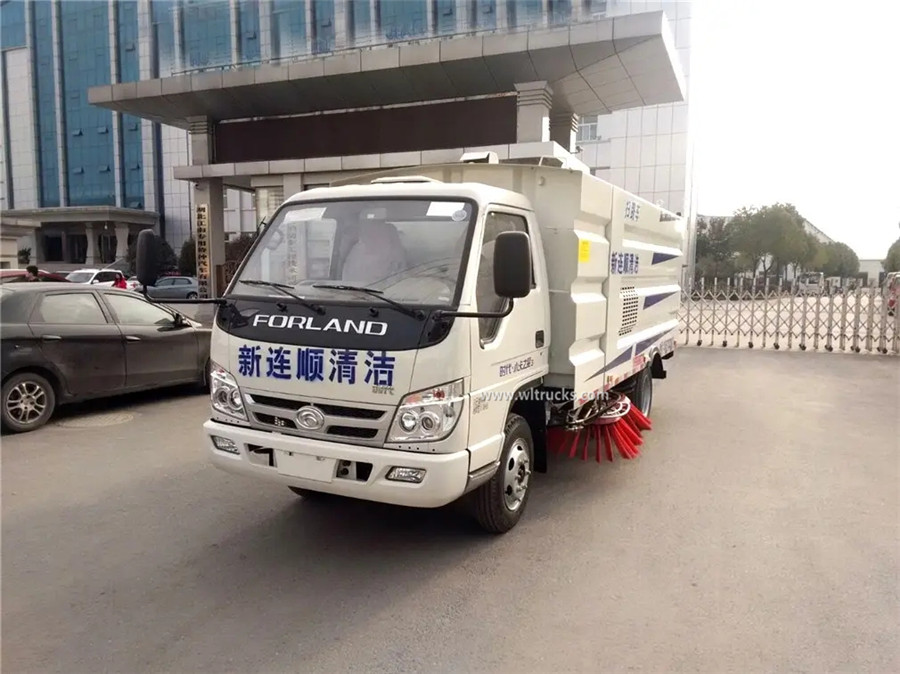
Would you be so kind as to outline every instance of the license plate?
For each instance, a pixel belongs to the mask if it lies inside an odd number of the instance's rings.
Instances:
[[[276,469],[280,474],[288,476],[324,482],[332,482],[335,474],[336,460],[327,458],[293,452],[277,451],[276,456]]]

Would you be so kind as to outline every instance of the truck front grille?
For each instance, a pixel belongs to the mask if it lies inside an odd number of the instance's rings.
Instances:
[[[293,435],[330,441],[345,439],[361,444],[376,446],[383,444],[392,415],[393,407],[361,404],[353,407],[308,397],[296,398],[248,392],[244,396],[251,423],[256,428]],[[300,426],[297,421],[297,412],[305,406],[313,406],[323,414],[325,421],[321,428],[311,431]]]
[[[262,405],[294,412],[307,405],[314,405],[327,415],[364,419],[380,419],[385,414],[385,410],[379,409],[369,409],[346,406],[310,400],[299,400],[252,394],[253,401]]]

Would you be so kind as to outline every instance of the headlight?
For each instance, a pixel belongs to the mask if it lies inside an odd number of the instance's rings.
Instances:
[[[210,385],[211,405],[216,411],[229,416],[246,421],[247,417],[244,407],[242,394],[234,377],[227,370],[212,362],[210,369]]]
[[[387,442],[408,442],[437,441],[446,437],[454,430],[462,411],[464,398],[462,380],[412,393],[403,398],[394,417]]]

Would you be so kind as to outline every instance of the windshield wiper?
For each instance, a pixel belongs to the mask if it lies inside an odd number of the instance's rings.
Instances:
[[[279,283],[253,279],[239,280],[240,283],[252,286],[269,287],[273,288],[294,299],[304,306],[314,311],[319,314],[324,314],[324,309],[319,305],[315,304],[300,296],[291,291],[292,286]]]
[[[403,313],[419,320],[423,320],[425,316],[421,310],[411,308],[397,301],[385,296],[383,291],[366,287],[360,286],[336,284],[313,284],[312,288],[359,292],[376,297],[393,306]]]

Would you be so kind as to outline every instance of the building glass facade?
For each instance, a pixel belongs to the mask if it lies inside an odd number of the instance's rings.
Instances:
[[[463,33],[520,30],[528,26],[562,25],[572,21],[663,9],[667,14],[682,64],[690,82],[690,2],[631,2],[627,0],[108,0],[6,0],[0,4],[0,46],[3,50],[4,131],[5,170],[12,175],[3,187],[6,208],[105,205],[157,210],[164,219],[168,239],[176,247],[190,235],[192,188],[172,177],[172,166],[190,163],[187,132],[124,115],[119,116],[87,102],[87,88],[211,69],[317,57],[334,50]],[[584,117],[579,128],[577,156],[603,178],[673,210],[691,213],[691,157],[687,102]],[[244,197],[232,192],[228,201],[247,211]],[[237,230],[253,229],[257,219],[248,211],[248,223],[237,223]],[[31,176],[23,165],[32,162]]]
[[[24,0],[6,0],[0,4],[0,46],[4,49],[25,47],[26,43],[26,6]]]
[[[88,104],[87,91],[91,86],[110,84],[109,3],[102,0],[87,0],[82,2],[60,4],[61,50],[64,63],[63,88],[63,108],[65,117],[67,173],[67,204],[74,206],[106,205],[115,203],[114,140],[112,129],[112,112]]]

